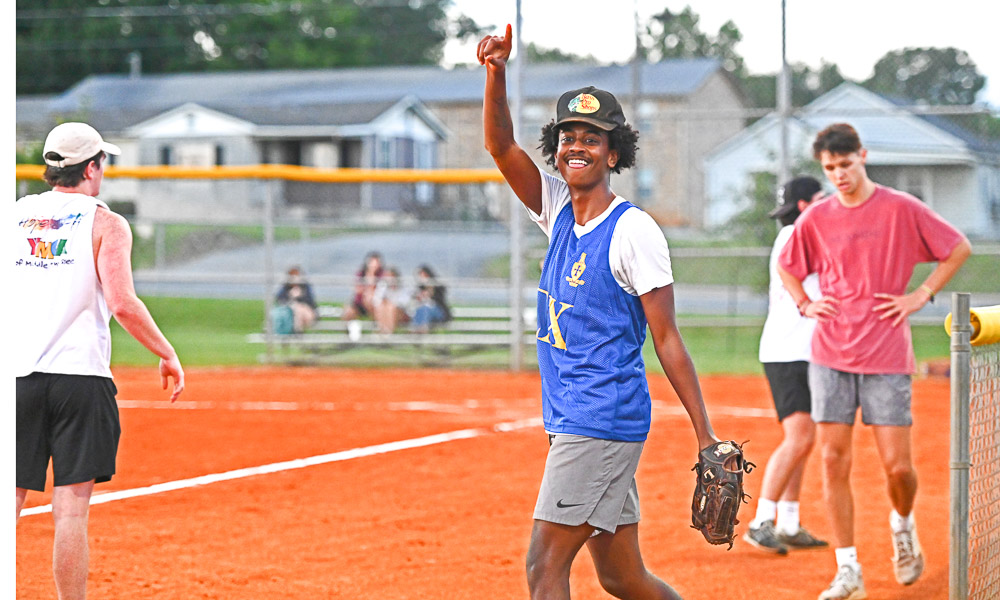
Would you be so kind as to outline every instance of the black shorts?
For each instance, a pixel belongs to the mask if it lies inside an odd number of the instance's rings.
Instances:
[[[16,378],[16,487],[44,491],[48,462],[52,458],[54,486],[63,486],[94,480],[99,483],[110,480],[115,471],[117,449],[121,430],[115,397],[117,390],[112,380],[106,377],[41,373]]]
[[[769,383],[778,416],[779,422],[788,416],[796,412],[811,413],[811,398],[808,379],[808,361],[797,361],[784,363],[763,363],[764,371]]]

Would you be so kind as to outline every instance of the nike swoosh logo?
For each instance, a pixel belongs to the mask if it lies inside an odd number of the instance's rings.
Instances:
[[[583,503],[568,504],[564,503],[563,502],[561,498],[559,501],[558,499],[556,506],[559,508],[567,508],[579,506],[583,505]]]

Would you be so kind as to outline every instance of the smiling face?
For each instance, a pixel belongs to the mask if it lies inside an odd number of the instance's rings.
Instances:
[[[588,123],[572,122],[561,126],[558,133],[558,142],[556,150],[556,166],[568,185],[584,187],[600,182],[607,182],[612,168],[618,162],[618,152],[610,149],[608,133]]]

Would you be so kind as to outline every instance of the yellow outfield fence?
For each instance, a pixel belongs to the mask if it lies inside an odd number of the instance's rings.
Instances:
[[[268,179],[325,183],[363,183],[368,182],[391,183],[412,183],[421,182],[445,184],[500,183],[504,181],[502,174],[497,169],[396,169],[322,168],[288,165],[254,165],[202,167],[167,166],[145,166],[125,167],[109,166],[105,172],[105,177],[112,178],[156,179]],[[45,165],[17,164],[15,173],[17,179],[42,179]]]

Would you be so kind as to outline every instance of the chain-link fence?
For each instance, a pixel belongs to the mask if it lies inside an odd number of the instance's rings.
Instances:
[[[970,294],[955,293],[952,302],[952,312],[947,321],[951,332],[952,363],[951,536],[950,571],[950,600],[986,600],[1000,597],[1000,486],[1000,351],[1000,306],[970,309]]]
[[[970,359],[969,435],[970,457],[969,493],[970,498],[969,519],[969,599],[986,600],[1000,597],[1000,503],[1000,342],[990,345],[973,348]]]

